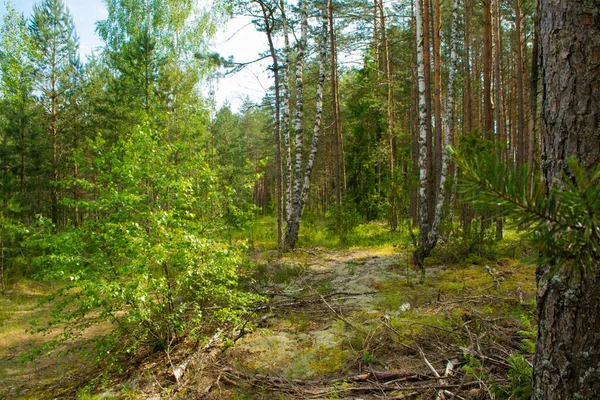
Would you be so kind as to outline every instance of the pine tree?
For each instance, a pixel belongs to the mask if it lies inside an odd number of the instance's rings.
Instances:
[[[68,107],[67,98],[67,92],[72,86],[75,79],[78,47],[78,43],[72,18],[68,10],[62,0],[44,0],[41,4],[34,6],[30,29],[34,47],[35,85],[39,91],[47,120],[47,127],[51,150],[51,167],[50,188],[51,210],[52,222],[55,228],[59,225],[59,170],[63,161],[59,149],[65,138],[61,136],[64,128],[68,122],[64,120],[64,111]]]

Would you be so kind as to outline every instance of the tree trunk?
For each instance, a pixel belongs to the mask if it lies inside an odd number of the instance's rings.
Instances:
[[[389,157],[388,164],[390,172],[390,186],[388,196],[389,209],[388,212],[388,220],[391,231],[395,231],[398,226],[398,196],[397,191],[395,166],[396,162],[396,139],[394,131],[395,127],[393,77],[391,66],[391,54],[387,38],[387,32],[385,10],[383,4],[383,0],[379,0],[381,36],[385,80],[386,94],[387,96],[386,107],[388,123],[388,135]]]
[[[500,144],[498,155],[502,161],[503,158],[502,145],[504,138],[504,124],[502,118],[501,108],[502,100],[502,83],[501,70],[502,50],[501,27],[501,21],[500,8],[499,6],[500,0],[495,0],[494,3],[494,73],[494,83],[495,105],[494,111],[496,124],[496,142]],[[496,240],[501,240],[503,236],[503,218],[499,216],[495,218],[496,224]],[[499,206],[498,213],[502,215],[501,209]]]
[[[280,94],[279,79],[279,66],[277,54],[273,40],[273,30],[274,24],[273,13],[273,9],[268,9],[262,1],[258,1],[262,11],[265,24],[265,29],[269,45],[271,56],[273,60],[273,68],[275,84],[275,109],[276,113],[275,118],[276,159],[277,167],[277,190],[276,194],[277,200],[277,209],[278,213],[277,220],[278,244],[278,250],[280,254],[283,250],[283,180],[282,171],[281,148]]]
[[[325,77],[326,52],[327,40],[327,16],[326,3],[324,3],[322,13],[322,29],[320,39],[319,72],[316,95],[316,109],[312,140],[308,158],[303,174],[302,171],[302,161],[301,157],[302,147],[301,133],[302,129],[302,119],[303,115],[302,111],[302,73],[303,55],[300,59],[300,50],[298,56],[301,61],[298,62],[299,74],[297,70],[297,92],[300,88],[300,97],[297,98],[296,131],[297,137],[300,133],[300,141],[296,141],[296,167],[294,183],[294,197],[292,213],[286,232],[285,245],[287,249],[293,249],[298,239],[300,224],[306,202],[310,188],[310,180],[318,145],[321,123],[323,92],[323,85]],[[308,30],[307,12],[304,3],[301,3],[302,35],[301,41],[299,46],[303,54],[306,47],[307,34]]]
[[[424,55],[425,49],[424,36],[424,22],[422,18],[424,11],[420,0],[415,0],[416,31],[417,49],[417,65],[418,99],[419,131],[419,212],[420,243],[425,243],[429,235],[429,223],[427,194],[428,182],[428,173],[432,170],[428,168],[427,160],[427,109],[425,92],[426,90],[426,82],[425,75],[426,73]],[[414,262],[419,268],[423,268],[423,264],[424,258],[419,251],[415,251]]]
[[[534,163],[536,136],[537,105],[539,72],[538,73],[539,57],[539,45],[538,41],[539,35],[539,19],[537,13],[537,6],[534,12],[534,36],[532,52],[531,71],[529,85],[529,102],[531,117],[530,115],[529,128],[529,140],[528,165],[533,169]]]
[[[431,96],[431,66],[430,43],[429,31],[430,27],[430,20],[429,18],[430,12],[429,0],[422,0],[422,11],[423,54],[424,76],[425,82],[424,95],[426,110],[425,129],[426,127],[426,157],[427,181],[426,194],[424,200],[426,201],[428,209],[427,214],[428,218],[427,230],[431,225],[435,207],[435,176],[434,171],[435,163],[433,147],[432,117],[431,106],[432,101]]]
[[[285,171],[284,175],[285,187],[285,196],[286,222],[290,221],[292,206],[292,174],[291,151],[291,143],[289,126],[290,118],[290,92],[289,88],[290,76],[290,49],[288,28],[284,0],[280,0],[280,8],[283,28],[284,40],[284,48],[285,64],[283,67],[283,79],[282,90],[283,104],[282,127],[282,136],[284,141]]]
[[[333,14],[333,0],[329,0],[328,8],[329,12],[330,48],[331,77],[332,91],[333,128],[335,163],[334,172],[334,176],[336,195],[336,205],[340,211],[342,202],[342,175],[341,171],[342,167],[341,150],[341,125],[340,116],[338,80],[337,61],[337,54],[335,38],[335,30]]]
[[[472,97],[471,82],[470,49],[471,11],[470,0],[465,0],[465,36],[464,40],[465,52],[464,60],[465,68],[465,86],[463,95],[464,119],[464,132],[469,134],[472,130],[473,115],[472,112]]]
[[[439,185],[442,169],[442,148],[443,144],[442,119],[442,83],[441,60],[441,11],[440,0],[434,0],[434,20],[433,43],[434,75],[434,113],[435,135],[435,145],[434,149],[435,157],[435,184]]]
[[[515,0],[515,33],[516,63],[517,104],[517,161],[516,159],[517,168],[523,167],[525,160],[525,143],[524,139],[525,131],[524,105],[523,82],[523,64],[522,47],[521,26],[522,22],[521,11],[521,0]]]
[[[308,26],[308,20],[306,5],[306,1],[300,1],[298,5],[301,13],[301,37],[297,44],[296,75],[296,109],[294,117],[295,142],[295,161],[293,178],[292,199],[292,211],[286,228],[285,245],[285,249],[292,249],[295,245],[298,239],[301,210],[302,185],[303,145],[303,116],[304,118],[303,78],[304,60],[307,42]]]
[[[543,97],[542,120],[543,156],[543,173],[547,185],[561,185],[564,174],[570,176],[565,160],[569,157],[575,157],[589,169],[600,164],[600,137],[597,132],[600,121],[600,7],[598,0],[540,2],[538,6],[540,21],[540,42]],[[569,267],[563,265],[553,274],[548,266],[539,266],[538,271],[538,337],[533,376],[533,398],[537,400],[560,399],[585,399],[600,398],[600,336],[597,331],[600,324],[600,291],[598,285],[600,274],[598,268],[586,276],[571,277],[568,271]],[[600,260],[595,261],[600,268]]]
[[[491,94],[492,60],[492,44],[491,21],[491,0],[483,0],[483,87],[484,97],[483,95],[484,122],[483,126],[484,130],[484,137],[489,140],[493,140],[494,127]]]
[[[419,245],[415,251],[414,258],[414,263],[423,271],[424,260],[431,252],[437,243],[438,237],[438,229],[442,216],[443,208],[446,198],[446,192],[444,186],[448,172],[448,155],[447,151],[442,151],[440,179],[437,194],[435,212],[432,225],[427,235],[421,233]],[[450,144],[452,140],[452,133],[454,125],[454,95],[455,75],[458,61],[457,46],[459,33],[458,24],[458,16],[459,0],[454,0],[452,14],[451,43],[450,42],[451,54],[448,83],[448,98],[446,106],[446,110],[445,143]],[[423,217],[420,221],[424,222]],[[420,153],[423,154],[423,149]]]

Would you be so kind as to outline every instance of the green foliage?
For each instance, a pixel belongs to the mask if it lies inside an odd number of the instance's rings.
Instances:
[[[511,366],[508,373],[508,384],[506,387],[494,386],[494,392],[499,400],[500,399],[527,400],[531,398],[532,368],[531,364],[520,354],[515,354],[507,358],[507,360]]]
[[[522,229],[529,240],[539,252],[539,262],[557,267],[564,264],[568,265],[573,272],[583,275],[595,270],[600,256],[600,165],[587,172],[581,164],[573,159],[567,161],[568,171],[564,173],[562,185],[547,187],[539,179],[530,187],[531,172],[524,169],[517,171],[493,157],[468,156],[450,149],[454,154],[456,162],[463,172],[464,178],[461,189],[474,204],[493,205],[501,206],[511,222]]]
[[[354,202],[350,202],[348,203],[344,203],[340,209],[336,206],[330,208],[327,213],[328,222],[326,227],[329,231],[338,235],[342,241],[344,243],[355,228],[361,223],[363,219],[357,211]]]
[[[0,293],[9,285],[17,280],[27,269],[25,265],[27,261],[23,253],[21,243],[23,239],[27,234],[27,228],[17,219],[13,216],[18,212],[18,204],[14,199],[10,199],[6,203],[0,200]]]
[[[94,170],[98,173],[95,181],[81,180],[80,185],[89,191],[91,199],[78,203],[91,215],[80,228],[69,228],[57,234],[50,234],[46,219],[40,222],[48,229],[33,237],[31,244],[40,247],[45,253],[36,260],[43,268],[39,277],[63,283],[54,297],[56,309],[52,324],[66,323],[66,337],[71,336],[95,321],[108,320],[116,324],[120,348],[131,351],[143,344],[166,349],[186,335],[201,335],[213,324],[235,324],[239,316],[256,297],[242,293],[238,277],[246,263],[240,246],[227,244],[219,239],[224,227],[223,219],[213,209],[218,209],[223,193],[218,192],[214,173],[200,158],[186,163],[174,161],[177,146],[166,142],[154,131],[144,127],[131,136],[122,139],[108,151],[104,151],[104,141],[100,137],[90,146],[96,150]]]

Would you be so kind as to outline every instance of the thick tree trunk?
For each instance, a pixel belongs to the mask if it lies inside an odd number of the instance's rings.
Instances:
[[[548,185],[560,185],[564,174],[570,175],[565,160],[569,157],[575,157],[588,168],[600,164],[600,138],[598,131],[600,120],[600,12],[600,2],[596,0],[571,1],[564,0],[551,2],[539,1],[541,66],[543,95],[542,124],[543,150],[543,174]],[[559,266],[557,273],[551,273],[549,267],[541,265],[538,269],[538,337],[533,376],[533,398],[537,400],[568,399],[587,399],[600,398],[600,313],[599,268],[585,277],[571,277],[566,266]],[[600,269],[600,259],[597,264]]]

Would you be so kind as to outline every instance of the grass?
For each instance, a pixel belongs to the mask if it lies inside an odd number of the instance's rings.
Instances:
[[[406,230],[391,232],[387,224],[383,222],[371,222],[360,224],[349,232],[342,235],[338,234],[326,217],[318,215],[306,215],[302,220],[297,247],[304,248],[345,249],[360,248],[376,248],[397,245],[410,242],[410,232]],[[252,227],[232,233],[232,240],[247,240],[252,247],[267,250],[273,250],[277,248],[276,223],[276,218],[272,216],[262,216],[257,218]]]
[[[59,336],[61,331],[56,329],[43,333],[29,333],[33,326],[30,321],[36,320],[41,324],[48,322],[52,311],[51,304],[40,305],[41,300],[53,291],[52,287],[35,281],[22,280],[0,295],[0,374],[3,378],[3,385],[0,385],[0,398],[33,399],[72,398],[76,396],[77,388],[87,381],[95,370],[92,366],[93,360],[89,353],[90,348],[85,341],[105,332],[106,327],[93,327],[85,332],[85,336],[77,341],[58,348],[57,357],[46,345]]]

